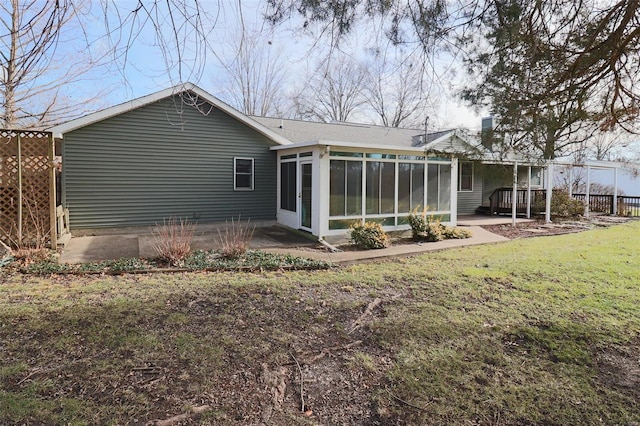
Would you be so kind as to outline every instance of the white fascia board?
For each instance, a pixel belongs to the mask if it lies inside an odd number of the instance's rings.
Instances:
[[[313,146],[325,146],[347,148],[367,150],[380,150],[396,152],[400,151],[409,152],[424,153],[425,151],[424,147],[415,147],[396,145],[377,145],[371,144],[339,141],[323,140],[314,140],[312,141],[301,142],[285,146],[276,146],[269,148],[272,150],[277,150],[308,147]]]
[[[320,144],[318,140],[311,140],[313,141],[308,141],[295,143],[291,143],[287,145],[282,145],[270,147],[270,150],[274,150],[276,151],[285,149],[289,149],[302,148],[315,146]]]
[[[55,138],[62,138],[65,133],[78,129],[158,101],[167,97],[187,91],[193,92],[216,108],[220,110],[267,137],[280,145],[288,145],[292,142],[266,127],[208,93],[192,83],[185,83],[166,89],[107,108],[50,128],[47,130],[53,133]]]

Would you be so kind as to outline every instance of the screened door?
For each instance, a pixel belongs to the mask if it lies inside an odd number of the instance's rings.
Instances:
[[[301,211],[300,222],[301,228],[311,230],[312,224],[312,163],[301,163],[301,206],[300,213]]]

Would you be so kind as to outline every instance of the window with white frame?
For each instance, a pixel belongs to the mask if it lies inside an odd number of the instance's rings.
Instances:
[[[250,191],[254,189],[254,158],[244,158],[234,157],[234,190],[239,191]]]
[[[459,191],[473,191],[473,162],[459,162]]]

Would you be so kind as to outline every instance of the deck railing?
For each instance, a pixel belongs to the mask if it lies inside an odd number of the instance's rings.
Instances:
[[[497,188],[489,198],[490,202],[490,214],[512,214],[512,206],[513,188]],[[589,211],[610,214],[614,214],[614,196],[610,194],[589,194]],[[617,198],[617,214],[620,216],[640,216],[640,196],[633,196],[619,195]],[[546,195],[546,190],[542,189],[531,189],[530,215],[535,214],[538,206],[545,201]],[[527,215],[527,190],[519,189],[516,196],[516,211],[517,215]],[[573,198],[584,202],[586,198],[586,194],[572,194]]]
[[[617,215],[621,216],[640,217],[640,196],[618,196],[618,208]]]
[[[513,188],[498,188],[489,196],[490,204],[490,212],[492,215],[497,214],[512,214],[512,206]],[[527,190],[517,190],[516,207],[516,215],[527,215]],[[532,212],[535,206],[534,205],[545,199],[545,190],[535,189],[531,189],[531,201],[529,206]]]

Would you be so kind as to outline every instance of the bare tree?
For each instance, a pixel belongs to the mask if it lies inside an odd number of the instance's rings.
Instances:
[[[0,57],[1,61],[0,90],[0,124],[4,127],[45,128],[55,123],[78,116],[95,109],[103,94],[110,90],[104,83],[105,64],[120,71],[125,81],[130,49],[144,36],[152,35],[154,46],[160,51],[165,64],[165,72],[174,83],[198,79],[203,73],[208,48],[204,16],[199,1],[172,0],[144,2],[140,0],[131,7],[113,0],[100,0],[98,9],[89,2],[82,0],[8,0],[0,3]],[[81,85],[92,80],[101,80],[100,90],[87,90]],[[216,20],[212,18],[210,26],[215,25]],[[99,26],[101,17],[105,27]]]
[[[100,0],[102,18],[104,26],[104,42],[108,43],[113,53],[112,59],[126,80],[126,73],[130,60],[130,53],[133,46],[150,36],[154,39],[150,48],[159,51],[164,63],[163,75],[167,77],[175,84],[189,81],[197,83],[206,70],[208,53],[216,50],[209,37],[219,20],[223,9],[223,2],[219,0],[209,2],[208,7],[214,11],[213,17],[205,11],[203,0],[138,0],[134,7],[127,6],[116,0]],[[83,0],[66,0],[82,3]]]
[[[250,115],[267,116],[282,115],[286,98],[284,91],[287,85],[287,67],[283,59],[283,52],[282,47],[276,47],[268,35],[260,31],[248,31],[243,29],[240,35],[234,35],[230,44],[231,51],[229,59],[222,58],[221,61],[226,73],[221,79],[222,93],[221,97],[226,100],[233,106],[244,113]]]
[[[294,96],[293,101],[295,109],[295,117],[316,120],[328,122],[334,121],[343,122],[351,120],[366,101],[363,90],[367,75],[366,70],[362,65],[352,58],[342,57],[331,57],[329,61],[318,66],[311,72],[305,82],[305,86]]]
[[[422,125],[425,118],[425,111],[429,105],[424,68],[420,65],[413,62],[408,58],[389,58],[383,53],[376,51],[366,68],[367,77],[365,81],[363,92],[365,97],[367,106],[371,108],[375,115],[375,122],[388,127],[397,127]]]
[[[68,0],[49,2],[11,0],[0,4],[0,56],[2,60],[2,72],[0,79],[2,94],[0,109],[2,127],[9,128],[19,126],[25,128],[42,128],[86,111],[101,94],[98,90],[85,97],[77,96],[72,102],[65,93],[65,86],[82,79],[90,78],[96,66],[104,63],[105,52],[87,53],[88,48],[92,41],[84,30],[82,22],[88,11]]]
[[[384,33],[392,43],[421,46],[418,53],[422,58],[436,50],[445,49],[467,59],[467,68],[473,72],[486,68],[475,80],[482,84],[489,77],[494,76],[509,84],[505,72],[516,78],[531,70],[531,84],[522,103],[531,111],[551,105],[558,99],[571,108],[581,108],[603,127],[617,126],[637,131],[637,119],[640,113],[640,86],[635,83],[640,75],[640,2],[636,0],[586,0],[575,2],[560,0],[457,1],[437,0],[423,1],[383,0],[323,2],[312,0],[268,0],[267,20],[277,24],[293,17],[299,17],[303,27],[324,23],[334,45],[364,22],[380,19],[385,24]],[[543,154],[548,158],[554,157],[549,144]],[[588,100],[589,104],[575,105]]]

